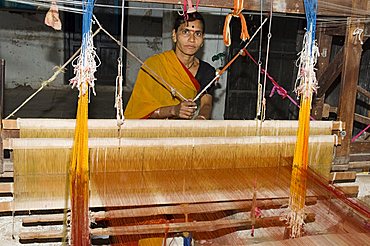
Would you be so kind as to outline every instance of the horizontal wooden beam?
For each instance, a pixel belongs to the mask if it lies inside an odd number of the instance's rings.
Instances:
[[[340,189],[343,194],[345,194],[346,197],[356,197],[359,191],[359,187],[358,185],[354,185],[349,183],[345,183],[341,184],[335,184],[334,186],[339,189]],[[351,168],[350,165],[349,168]]]
[[[346,26],[344,25],[338,25],[336,26],[324,27],[324,32],[326,35],[335,36],[345,36],[346,32]],[[320,29],[320,26],[319,27]]]
[[[0,202],[0,213],[5,213],[14,211],[13,210],[13,202],[11,201],[2,201],[4,202]]]
[[[333,16],[348,16],[351,14],[352,0],[318,0],[318,15]],[[285,13],[290,14],[305,14],[304,6],[304,2],[301,0],[290,0],[278,1],[274,0],[273,3],[273,12]],[[225,8],[232,9],[234,1],[230,0],[227,1],[223,0],[200,0],[200,6],[218,8]],[[260,0],[249,0],[244,2],[244,9],[250,11],[260,11],[261,9]],[[182,5],[183,1],[175,0],[128,0],[132,2],[154,3],[171,4],[178,5]],[[267,0],[263,2],[262,9],[267,12],[270,11],[271,1],[273,0]]]
[[[358,93],[360,93],[368,98],[370,98],[370,92],[363,88],[359,85],[357,85],[357,89]]]
[[[227,228],[231,228],[242,227],[248,229],[252,229],[252,221],[247,219],[221,219],[213,221],[199,221],[178,223],[160,224],[145,225],[129,226],[124,226],[103,228],[91,229],[91,235],[98,236],[130,235],[149,234],[163,233],[167,231],[168,233],[185,232],[183,231],[196,232],[205,232],[214,231]],[[275,216],[273,217],[257,218],[255,221],[254,228],[265,228],[277,226],[285,226],[287,221],[281,220],[281,216]],[[315,214],[309,212],[305,220],[306,223],[315,221]]]
[[[203,221],[175,223],[161,224],[139,225],[112,227],[91,229],[91,235],[95,236],[133,235],[158,233],[171,233],[188,231],[189,232],[196,232],[215,231],[219,229],[242,227],[248,229],[252,229],[252,220],[248,219],[219,219],[221,220],[209,221]],[[61,239],[66,235],[60,230],[50,230],[50,228],[44,231],[30,232],[23,232],[19,234],[19,240],[29,242],[33,240],[48,239]],[[281,220],[281,216],[275,216],[273,217],[257,218],[254,224],[254,228],[264,228],[278,226],[285,226],[287,221]],[[308,213],[305,219],[305,223],[309,223],[315,221],[315,214],[311,213]]]
[[[317,97],[321,97],[324,95],[341,73],[343,64],[344,50],[342,47],[339,52],[335,55],[335,57],[331,63],[325,68],[324,67],[324,71],[320,73],[321,75],[319,79],[318,78],[319,84],[319,89],[318,87]]]
[[[354,120],[358,122],[363,124],[368,125],[370,124],[370,118],[356,113],[354,117]]]
[[[352,143],[351,144],[350,151],[351,155],[354,154],[363,154],[367,153],[370,154],[370,142],[368,141],[356,141]]]
[[[211,213],[221,211],[250,211],[252,206],[252,200],[247,200],[245,201],[213,202],[207,203],[185,204],[170,206],[160,206],[140,208],[132,208],[112,210],[96,212],[91,212],[91,217],[94,221],[98,221],[130,217],[143,217],[168,214],[188,214]],[[64,218],[63,214],[50,214],[46,215],[36,215],[23,218],[21,223],[24,225],[33,225],[49,223],[62,223]],[[257,200],[255,206],[263,210],[280,208],[288,205],[289,201],[289,198],[277,198],[275,199],[267,199]],[[305,202],[306,206],[317,204],[317,197],[311,197],[306,197]]]
[[[13,187],[13,183],[0,183],[0,193],[13,193],[14,188]]]
[[[353,169],[357,169],[370,168],[370,161],[363,161],[359,162],[350,162],[349,164],[349,168]]]
[[[334,182],[337,181],[349,180],[353,180],[353,182],[356,178],[356,172],[332,172],[334,173],[330,173],[330,175],[329,179]]]
[[[351,147],[350,162],[366,161],[370,161],[370,150],[369,148],[369,153],[357,153],[353,154],[352,151],[352,146]],[[359,142],[356,142],[351,144],[353,145],[354,144]]]
[[[200,204],[195,204],[172,206],[163,207],[145,208],[130,209],[118,210],[113,210],[102,212],[92,213],[92,218],[97,221],[111,219],[115,218],[134,217],[139,217],[156,215],[163,214],[181,214],[210,213],[220,211],[233,210],[237,210],[250,211],[252,207],[252,201],[240,201],[236,202],[223,202]],[[277,199],[267,199],[257,200],[255,206],[262,210],[267,209],[273,209],[280,208],[289,203],[289,198],[281,198]],[[317,198],[315,197],[307,197],[305,205],[312,205],[316,204]]]

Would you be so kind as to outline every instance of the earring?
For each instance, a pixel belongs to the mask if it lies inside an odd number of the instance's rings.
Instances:
[[[203,47],[203,43],[202,43],[200,47]]]

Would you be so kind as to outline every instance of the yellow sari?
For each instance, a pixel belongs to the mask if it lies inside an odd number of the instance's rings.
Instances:
[[[157,109],[161,107],[177,105],[181,102],[178,98],[172,96],[170,88],[165,88],[165,85],[149,70],[142,66],[140,70],[132,93],[124,114],[126,119],[143,119],[147,118]],[[144,63],[159,76],[180,93],[187,99],[193,99],[196,95],[199,89],[199,84],[194,77],[179,60],[173,50],[171,50],[153,56],[149,58]],[[157,82],[154,78],[158,80]]]

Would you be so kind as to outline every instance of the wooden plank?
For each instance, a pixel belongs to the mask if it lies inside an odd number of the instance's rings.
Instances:
[[[356,178],[356,172],[332,172],[334,173],[330,173],[330,175],[329,179],[332,181],[350,180],[355,180]]]
[[[342,25],[336,25],[338,26],[334,26],[326,27],[325,29],[325,33],[326,35],[335,36],[345,36],[346,32],[346,27]]]
[[[317,33],[318,46],[320,50],[320,55],[317,59],[317,78],[321,77],[321,76],[324,72],[324,71],[328,66],[330,59],[332,40],[332,36],[326,34],[325,30],[327,29],[323,26],[320,28],[318,28]],[[313,102],[313,106],[312,111],[313,117],[317,120],[319,120],[323,118],[323,107],[325,99],[324,95],[320,97],[317,96]],[[320,83],[319,85],[319,89],[321,87]]]
[[[370,153],[370,142],[368,141],[356,141],[352,143],[351,144],[350,153],[352,154],[369,153]]]
[[[359,187],[360,186],[351,184],[349,185],[345,183],[341,184],[336,184],[334,185],[335,187],[340,189],[346,196],[347,197],[356,197],[359,191]]]
[[[17,130],[13,130],[3,129],[3,139],[10,138],[19,138],[20,136],[20,132],[17,128]]]
[[[109,219],[131,217],[142,217],[167,214],[180,214],[211,213],[219,211],[236,210],[251,211],[252,201],[248,200],[249,201],[239,201],[221,202],[211,203],[189,204],[185,204],[170,206],[160,206],[144,208],[134,208],[111,210],[108,211],[92,212],[90,217],[95,221],[100,221]],[[37,215],[26,217],[22,219],[22,224],[32,224],[49,223],[62,222],[64,218],[64,214],[54,214],[50,215]],[[282,198],[278,199],[268,199],[258,200],[256,205],[258,208],[263,210],[280,208],[286,206],[289,202],[289,198]],[[305,203],[307,206],[317,204],[317,197],[306,197]]]
[[[13,172],[14,168],[13,170],[13,162],[9,159],[4,159],[5,170],[3,171],[8,172]]]
[[[188,231],[195,232],[215,231],[220,229],[229,228],[242,227],[246,229],[252,229],[252,220],[248,219],[218,219],[220,220],[208,221],[198,221],[174,223],[159,224],[139,225],[124,226],[92,229],[90,231],[92,236],[103,236],[126,235],[138,235],[142,234],[165,233],[163,232],[171,233]],[[29,232],[20,232],[19,237],[20,241],[28,241],[44,239],[55,239],[62,238],[66,235],[60,230],[52,230],[45,228],[45,231]],[[286,222],[279,216],[272,216],[274,217],[257,218],[255,221],[254,228],[265,228],[277,226],[285,226]],[[309,223],[315,221],[315,214],[311,213],[307,213],[305,220],[305,223]]]
[[[370,161],[362,161],[358,162],[350,162],[349,164],[349,168],[354,169],[359,169],[370,168]]]
[[[13,187],[13,183],[0,183],[0,193],[13,193],[14,189]]]
[[[339,121],[333,121],[333,125],[332,127],[333,131],[339,130],[340,131],[344,131],[345,129],[345,122]]]
[[[354,120],[365,125],[369,125],[370,123],[370,118],[359,114],[355,113],[354,118]]]
[[[14,177],[14,173],[11,171],[7,171],[5,170],[3,174],[0,174],[0,178],[13,178]]]
[[[19,235],[19,240],[22,241],[39,239],[57,239],[62,238],[66,235],[60,230],[47,230],[49,231],[31,232],[21,232]]]
[[[0,213],[7,212],[11,212],[13,209],[13,202],[0,202]]]
[[[208,221],[185,222],[181,223],[157,224],[148,225],[126,226],[113,227],[92,229],[90,234],[95,236],[126,235],[134,235],[143,234],[162,233],[166,231],[169,233],[183,232],[184,231],[198,232],[215,231],[221,229],[229,228],[242,227],[246,229],[252,229],[252,221],[248,219],[218,219],[220,220]],[[282,220],[280,216],[274,216],[272,217],[259,218],[255,219],[255,223],[254,228],[265,228],[277,226],[285,226],[286,222]],[[307,223],[315,221],[315,214],[309,213],[304,221]]]
[[[332,171],[347,171],[348,169],[348,164],[333,164],[332,167]]]
[[[363,88],[359,85],[357,87],[357,91],[368,98],[370,98],[370,92]]]
[[[339,52],[335,55],[335,57],[332,62],[325,67],[323,69],[318,80],[319,86],[317,94],[317,97],[323,97],[327,91],[340,74],[342,72],[344,53],[344,47],[342,47]]]
[[[13,130],[19,129],[18,127],[17,120],[12,119],[8,120],[10,119],[7,120],[3,120],[3,127],[4,129]]]
[[[347,28],[344,49],[343,66],[342,70],[339,105],[338,110],[338,119],[346,122],[346,135],[343,139],[341,145],[337,147],[336,157],[335,161],[339,163],[349,163],[350,145],[352,136],[354,115],[355,111],[355,106],[359,73],[362,50],[362,45],[358,41],[354,39],[352,34],[356,28],[364,28],[364,24],[359,24],[354,18],[348,18],[347,23]],[[355,0],[354,5],[359,4]]]
[[[318,15],[335,16],[348,16],[351,14],[350,10],[346,11],[346,9],[350,9],[352,5],[352,0],[318,0]],[[294,14],[303,14],[305,13],[303,1],[299,0],[292,0],[278,1],[274,0],[273,3],[273,12],[285,13]],[[233,1],[217,0],[200,0],[200,6],[219,8],[226,8],[233,9]],[[249,0],[244,2],[244,9],[251,11],[260,11],[261,7],[260,4],[260,0]],[[133,2],[156,3],[168,4],[181,5],[183,1],[175,0],[128,0]],[[263,1],[262,7],[265,12],[270,11],[271,0]],[[329,4],[332,6],[335,5],[339,8],[337,9],[330,9]]]
[[[351,147],[350,162],[363,161],[370,161],[370,148],[369,151],[368,149],[369,153],[360,153],[352,154],[352,145]]]
[[[319,78],[323,75],[325,70],[329,64],[330,62],[331,51],[332,41],[332,36],[326,34],[326,29],[327,28],[323,27],[322,28],[318,28],[317,33],[317,39],[320,55],[317,59],[317,78]],[[319,86],[321,86],[320,83]]]
[[[196,204],[182,205],[166,207],[142,208],[133,209],[115,210],[103,212],[92,213],[92,218],[97,221],[108,219],[116,218],[133,217],[139,217],[155,215],[162,214],[181,214],[208,213],[220,211],[233,210],[237,210],[250,211],[252,207],[252,201],[241,201],[239,202],[223,202],[203,204]],[[273,209],[280,208],[289,203],[289,198],[282,198],[280,199],[269,199],[257,200],[255,206],[261,209]],[[316,204],[317,198],[315,197],[306,197],[306,206]]]

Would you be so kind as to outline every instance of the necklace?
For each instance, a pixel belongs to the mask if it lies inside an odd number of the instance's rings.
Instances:
[[[188,68],[186,69],[190,69],[194,64],[195,62],[195,58],[190,65],[186,66]]]

